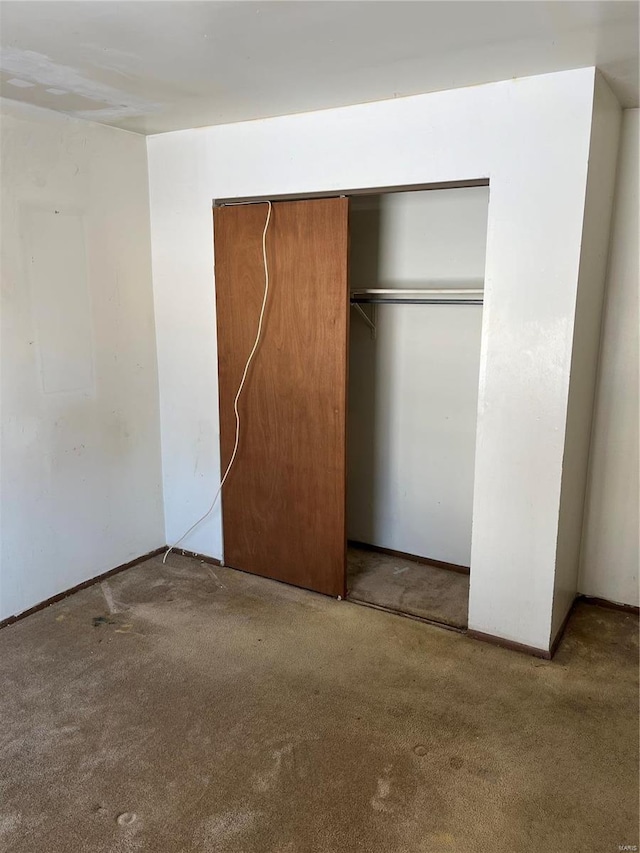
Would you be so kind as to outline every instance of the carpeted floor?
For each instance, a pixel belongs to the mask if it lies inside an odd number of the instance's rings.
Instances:
[[[171,554],[166,567],[156,558],[0,631],[0,848],[7,853],[200,853],[515,853],[617,853],[620,845],[638,844],[638,623],[633,615],[578,605],[554,662],[546,662],[475,641],[464,635]]]
[[[431,565],[354,546],[348,548],[348,597],[355,601],[371,604],[457,628],[465,628],[468,622],[469,575]]]

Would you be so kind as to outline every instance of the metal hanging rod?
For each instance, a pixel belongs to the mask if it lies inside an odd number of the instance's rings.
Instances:
[[[366,289],[353,291],[350,296],[352,304],[460,304],[483,305],[483,290],[474,288],[457,289],[451,288],[423,288],[421,289]]]
[[[435,298],[400,298],[368,297],[356,298],[352,297],[351,301],[353,305],[362,304],[406,304],[404,305],[417,304],[462,305],[483,305],[483,299],[457,299]]]

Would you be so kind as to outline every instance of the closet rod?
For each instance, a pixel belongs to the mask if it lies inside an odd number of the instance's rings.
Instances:
[[[353,291],[350,296],[352,304],[462,304],[483,305],[483,289],[425,288],[421,289],[366,289]]]
[[[484,292],[482,288],[430,288],[408,289],[377,289],[359,289],[352,291],[352,296],[362,296],[366,295],[377,296],[410,296],[453,295],[482,296]]]
[[[483,305],[483,299],[450,299],[434,297],[412,298],[400,298],[365,296],[352,296],[351,299],[352,304],[431,304],[454,305]]]

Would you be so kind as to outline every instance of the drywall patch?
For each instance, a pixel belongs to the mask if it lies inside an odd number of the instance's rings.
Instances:
[[[22,86],[32,86],[36,84],[48,87],[48,91],[55,89],[93,101],[100,105],[95,110],[67,110],[68,114],[89,118],[99,118],[101,110],[107,110],[110,118],[117,118],[150,114],[160,111],[162,105],[122,91],[103,83],[88,78],[72,67],[55,63],[47,56],[38,52],[8,46],[3,48],[0,58],[0,70],[20,80]]]
[[[93,338],[85,252],[84,222],[81,213],[65,213],[60,210],[25,207],[22,216],[22,236],[30,286],[32,311],[43,392],[50,393],[76,391],[93,393]]]

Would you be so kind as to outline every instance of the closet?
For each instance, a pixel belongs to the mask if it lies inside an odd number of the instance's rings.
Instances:
[[[218,341],[221,471],[232,457],[236,436],[234,401],[255,336],[265,290],[264,247],[269,284],[260,339],[238,405],[240,420],[237,453],[222,493],[224,564],[310,589],[457,627],[466,625],[476,416],[488,186],[467,187],[275,202],[225,205],[214,208],[215,279]]]
[[[348,555],[348,586],[353,599],[462,629],[467,622],[476,421],[488,202],[487,186],[352,198],[350,216],[350,270],[351,310],[349,373],[347,530],[350,545]]]

